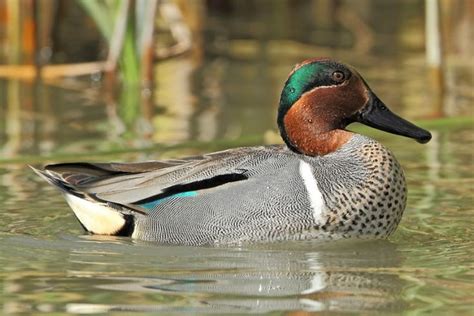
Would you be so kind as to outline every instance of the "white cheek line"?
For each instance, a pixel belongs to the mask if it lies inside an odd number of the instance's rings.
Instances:
[[[323,213],[325,206],[324,200],[322,195],[319,189],[317,181],[312,171],[312,167],[306,162],[300,159],[299,172],[305,186],[313,213],[313,217],[315,221],[318,225],[322,225],[326,222]]]
[[[350,78],[349,80],[345,80],[342,84],[336,84],[324,86],[318,86],[314,88],[303,93],[304,94],[313,92],[320,89],[330,89],[337,88],[339,87],[348,85]]]

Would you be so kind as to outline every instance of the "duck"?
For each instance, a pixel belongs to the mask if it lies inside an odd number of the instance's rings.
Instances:
[[[387,238],[395,231],[402,217],[407,202],[407,188],[403,170],[391,151],[375,140],[346,129],[349,124],[356,122],[393,134],[414,139],[420,143],[426,143],[432,138],[430,133],[395,114],[379,99],[359,73],[352,67],[329,58],[321,57],[306,60],[296,65],[290,73],[282,89],[277,116],[277,124],[284,144],[234,148],[202,155],[177,159],[124,163],[93,163],[87,162],[51,164],[33,171],[61,191],[83,228],[91,234],[129,237],[136,240],[191,246],[304,240],[375,239]]]

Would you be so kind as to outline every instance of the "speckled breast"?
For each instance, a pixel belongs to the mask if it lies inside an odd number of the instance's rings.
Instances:
[[[400,221],[406,205],[407,192],[403,170],[394,156],[389,150],[375,140],[359,135],[354,135],[352,139],[338,151],[323,158],[320,163],[325,166],[318,175],[320,185],[326,205],[326,223],[317,229],[327,232],[334,238],[349,238],[353,237],[364,238],[385,237],[393,233]]]

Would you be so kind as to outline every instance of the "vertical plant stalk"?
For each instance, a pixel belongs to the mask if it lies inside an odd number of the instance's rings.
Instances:
[[[106,62],[105,70],[108,72],[115,72],[122,49],[125,37],[127,27],[128,17],[128,12],[130,9],[130,0],[122,0],[118,15],[116,19],[114,27],[111,35],[110,35],[108,56]]]
[[[127,26],[125,31],[125,35],[123,49],[123,54],[121,55],[120,64],[122,71],[123,79],[126,84],[136,85],[139,81],[140,73],[140,68],[137,49],[136,40],[135,42],[136,34],[136,18],[134,12],[135,4],[135,0],[124,0],[129,2],[129,6],[127,22]]]
[[[20,1],[14,0],[7,0],[6,6],[7,26],[6,37],[7,35],[6,43],[9,43],[9,52],[5,55],[7,55],[7,62],[10,64],[20,64],[21,45],[20,34],[21,26],[20,5]]]
[[[158,1],[156,0],[150,0],[141,2],[142,7],[146,6],[146,10],[140,10],[143,15],[138,23],[141,23],[140,32],[138,42],[138,50],[140,55],[141,75],[141,82],[142,88],[149,89],[153,83],[153,70],[154,50],[153,52],[154,44],[153,37],[155,26],[155,20]]]
[[[429,71],[429,77],[432,89],[434,90],[436,96],[435,105],[435,116],[444,116],[443,101],[445,92],[444,75],[444,63],[442,43],[442,36],[440,24],[441,24],[439,2],[438,0],[425,0],[425,20],[426,60]]]
[[[153,127],[151,122],[154,114],[153,96],[154,76],[154,35],[156,14],[157,12],[158,0],[137,0],[136,14],[138,18],[137,25],[139,31],[138,36],[138,51],[140,55],[140,82],[142,90],[141,95],[141,101],[142,113],[144,120],[140,123],[141,131],[143,134],[143,138],[151,138],[153,134]]]
[[[120,63],[121,72],[123,81],[127,84],[136,84],[139,80],[139,70],[137,54],[134,41],[135,31],[135,20],[133,15],[135,4],[135,0],[105,1],[79,0],[81,5],[96,23],[100,31],[109,44],[109,51],[105,67],[107,78],[110,79],[108,84],[114,85],[117,66]]]

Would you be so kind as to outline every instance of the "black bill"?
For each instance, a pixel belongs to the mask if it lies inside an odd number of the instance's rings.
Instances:
[[[359,122],[372,127],[391,133],[412,138],[421,143],[426,143],[432,138],[431,133],[413,124],[390,111],[384,104],[373,92],[369,91],[369,99],[365,107],[358,112],[355,121]]]

